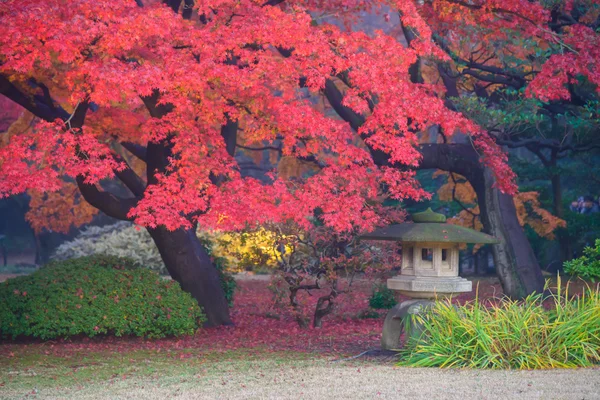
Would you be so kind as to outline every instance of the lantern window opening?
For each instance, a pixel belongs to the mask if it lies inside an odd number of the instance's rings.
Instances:
[[[421,258],[423,261],[427,261],[432,262],[433,260],[433,249],[431,248],[423,248],[421,252]]]

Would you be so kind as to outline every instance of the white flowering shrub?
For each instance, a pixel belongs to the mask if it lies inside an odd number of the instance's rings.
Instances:
[[[128,222],[118,222],[118,223],[101,227],[85,227],[76,238],[59,246],[51,258],[55,260],[63,260],[99,254],[130,258],[145,267],[163,274],[168,274],[157,248],[148,232],[144,228],[140,228]]]

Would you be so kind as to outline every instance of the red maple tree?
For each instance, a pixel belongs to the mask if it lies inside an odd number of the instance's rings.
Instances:
[[[486,26],[491,35],[518,28],[533,38],[561,41],[574,51],[550,59],[532,84],[531,95],[552,98],[566,94],[546,89],[542,81],[571,59],[579,66],[572,74],[582,73],[597,84],[597,52],[584,55],[573,46],[591,46],[597,37],[577,24],[562,39],[544,30],[551,16],[541,5],[523,0],[467,2],[458,1],[420,2],[409,0],[233,0],[165,1],[132,0],[6,1],[0,5],[0,92],[41,119],[32,130],[11,137],[0,150],[0,197],[28,191],[55,192],[75,181],[84,200],[112,217],[145,225],[155,241],[171,276],[200,301],[211,325],[231,323],[216,271],[193,232],[196,225],[230,229],[255,224],[289,221],[309,228],[311,215],[318,209],[325,224],[337,231],[371,229],[384,220],[367,201],[384,193],[394,199],[421,198],[424,194],[413,177],[419,162],[419,132],[437,125],[448,140],[457,131],[468,134],[484,162],[496,176],[496,185],[508,193],[515,192],[514,175],[506,165],[506,156],[489,135],[445,103],[443,85],[413,79],[411,72],[418,59],[452,61],[436,40],[433,29],[443,31],[453,19],[464,18],[462,26]],[[318,165],[314,174],[302,178],[271,175],[269,185],[242,175],[234,153],[242,137],[245,147],[277,145],[281,154]],[[371,35],[351,28],[362,10],[387,14],[394,10],[413,35],[407,47],[395,36],[378,31]],[[325,114],[310,101],[336,82],[346,82],[342,105],[363,118],[360,127]],[[129,196],[118,196],[102,187],[101,181],[118,178],[129,191]],[[128,162],[132,155],[145,162],[146,176],[140,176]],[[332,12],[346,24],[325,23]],[[587,34],[585,41],[573,42],[578,31]]]

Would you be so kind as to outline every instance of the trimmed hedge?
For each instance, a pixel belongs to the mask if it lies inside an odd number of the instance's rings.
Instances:
[[[152,337],[176,336],[194,333],[205,322],[205,317],[196,301],[175,282],[163,279],[156,273],[141,267],[132,260],[111,256],[91,256],[51,263],[30,275],[7,280],[0,285],[0,338],[34,337],[48,339],[81,335],[91,337],[101,334],[120,336],[125,335]]]

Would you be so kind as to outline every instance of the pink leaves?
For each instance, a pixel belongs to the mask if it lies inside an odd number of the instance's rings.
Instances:
[[[425,197],[411,174],[376,167],[365,143],[373,150],[384,152],[395,167],[416,167],[420,156],[416,148],[420,133],[437,124],[449,136],[459,129],[472,133],[478,129],[460,115],[447,109],[437,85],[412,82],[408,69],[419,59],[444,58],[433,40],[426,7],[411,1],[336,0],[331,2],[305,0],[288,2],[280,7],[266,7],[254,0],[219,0],[198,2],[197,7],[211,15],[206,21],[186,21],[158,2],[139,8],[133,1],[75,0],[67,6],[58,0],[25,2],[9,1],[0,13],[0,70],[21,84],[29,76],[49,86],[56,102],[68,110],[82,98],[90,99],[100,110],[90,111],[82,130],[74,132],[59,124],[38,124],[35,131],[13,138],[8,146],[0,149],[0,197],[34,188],[43,191],[58,190],[64,177],[84,177],[86,183],[95,185],[126,167],[112,158],[111,142],[164,143],[170,148],[166,167],[161,169],[128,215],[148,227],[189,228],[197,216],[206,227],[239,228],[251,223],[291,221],[305,227],[316,209],[322,210],[324,221],[338,232],[367,228],[382,222],[381,210],[374,206],[382,196],[419,199]],[[281,173],[268,185],[242,177],[236,159],[230,153],[232,140],[243,145],[281,147],[281,155],[312,165],[296,177]],[[383,9],[387,12],[401,11],[402,22],[419,34],[408,48],[394,37],[378,31],[371,35],[314,20],[319,11],[354,14],[356,10]],[[322,92],[326,82],[332,80],[345,88],[343,104],[365,118],[358,133],[333,113]],[[502,157],[489,142],[481,141],[487,161],[501,176],[501,183],[512,180]],[[227,121],[235,121],[241,128],[227,145],[220,128]],[[157,103],[148,107],[147,96],[157,96]]]
[[[109,148],[105,145],[99,144],[92,129],[87,129],[83,132],[66,129],[62,121],[51,123],[40,121],[34,128],[18,136],[13,137],[7,146],[0,148],[0,181],[5,182],[0,187],[0,197],[23,192],[30,189],[36,189],[42,191],[56,191],[62,186],[61,175],[74,178],[81,175],[85,177],[85,183],[96,184],[102,179],[113,176],[113,171],[122,167],[111,157]]]
[[[590,28],[583,25],[575,25],[569,29],[567,34],[560,38],[554,38],[564,50],[562,54],[555,54],[551,56],[527,88],[527,94],[545,101],[560,100],[570,100],[571,96],[566,84],[575,84],[579,75],[584,76],[596,86],[596,90],[600,93],[600,36]]]

